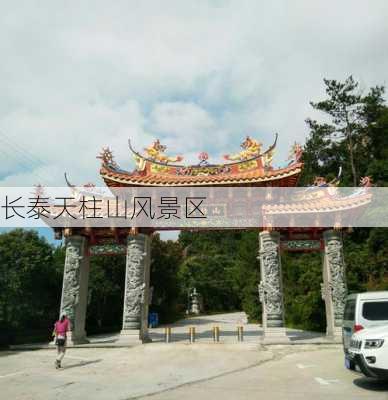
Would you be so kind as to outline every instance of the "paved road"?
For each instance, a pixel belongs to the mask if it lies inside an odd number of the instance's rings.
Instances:
[[[377,384],[344,369],[342,350],[336,346],[325,347],[313,345],[272,347],[259,350],[246,345],[230,344],[187,344],[175,343],[167,344],[158,343],[131,348],[97,349],[69,349],[63,364],[64,368],[58,371],[54,369],[53,361],[55,356],[54,350],[42,350],[6,353],[0,353],[0,399],[25,400],[69,399],[118,400],[139,398],[162,399],[220,399],[224,400],[269,399],[339,399],[343,400],[372,399],[388,400],[388,384]]]
[[[311,351],[299,351],[290,354],[286,354],[290,349],[280,352],[275,352],[275,359],[256,366],[195,383],[189,384],[148,397],[153,400],[198,399],[246,400],[251,399],[282,400],[311,399],[318,400],[322,399],[339,400],[375,399],[388,400],[388,383],[381,383],[366,379],[359,374],[348,371],[343,368],[343,359],[342,350],[334,348]]]
[[[213,343],[213,327],[218,326],[220,329],[220,343],[232,344],[237,342],[237,326],[243,326],[244,332],[244,342],[247,344],[258,345],[262,339],[263,333],[262,328],[257,324],[251,324],[247,322],[246,314],[241,312],[228,313],[194,317],[181,320],[171,325],[172,331],[171,342],[187,343],[189,340],[189,327],[195,326],[196,330],[196,341],[199,343]],[[291,342],[318,343],[327,343],[328,341],[325,335],[320,333],[303,331],[294,329],[287,329],[287,335]],[[106,334],[89,337],[92,346],[107,345],[113,346],[125,344],[125,339],[120,338],[119,334]],[[164,342],[165,338],[164,327],[160,327],[150,329],[150,336],[153,342]]]

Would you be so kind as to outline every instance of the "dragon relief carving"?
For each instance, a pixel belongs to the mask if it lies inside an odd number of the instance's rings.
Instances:
[[[125,296],[125,318],[133,319],[139,317],[141,310],[141,306],[144,302],[145,289],[144,274],[144,261],[146,254],[141,243],[139,243],[136,239],[128,244],[127,251],[126,293]]]
[[[326,249],[326,256],[331,278],[330,281],[329,288],[332,298],[335,317],[336,320],[342,320],[344,310],[347,291],[345,273],[344,260],[343,262],[342,244],[341,239],[337,237],[328,238]]]
[[[79,291],[80,287],[79,282],[79,277],[82,257],[81,252],[81,246],[69,241],[66,247],[66,255],[64,271],[63,297],[62,298],[61,312],[66,312],[73,326],[74,324],[75,309],[79,302]]]
[[[259,291],[260,301],[264,304],[267,314],[273,314],[282,318],[282,300],[280,276],[280,270],[278,251],[278,247],[276,243],[271,240],[266,240],[264,239],[262,243],[262,248],[259,253],[261,257],[263,278],[259,285]]]

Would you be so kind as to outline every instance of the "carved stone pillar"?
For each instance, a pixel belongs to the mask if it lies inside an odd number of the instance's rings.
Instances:
[[[73,235],[66,238],[66,254],[64,270],[61,304],[61,314],[65,311],[71,323],[71,333],[68,338],[68,344],[74,344],[87,343],[85,328],[85,324],[88,294],[89,266],[89,257],[87,254],[87,238],[77,235]]]
[[[150,259],[151,241],[149,235],[141,234],[128,236],[127,243],[126,268],[125,286],[122,330],[121,332],[122,338],[144,342],[149,341],[148,332],[148,314],[149,294],[150,272]]]
[[[264,340],[273,341],[288,341],[285,331],[284,318],[283,290],[282,279],[281,262],[279,249],[280,241],[280,236],[279,232],[272,232],[264,231],[259,234],[259,254],[261,278],[259,289],[260,300],[262,304],[263,327],[264,333]]]
[[[342,325],[344,309],[347,291],[346,285],[345,262],[344,264],[342,237],[340,231],[329,230],[324,232],[324,249],[323,272],[322,297],[325,302],[327,323],[327,336],[336,339],[341,339],[342,335]]]

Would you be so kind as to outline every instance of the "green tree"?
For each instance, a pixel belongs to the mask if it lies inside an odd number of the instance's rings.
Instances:
[[[188,292],[195,287],[203,297],[204,307],[207,312],[233,310],[240,308],[240,300],[236,291],[234,271],[235,271],[235,259],[238,248],[240,233],[221,231],[210,231],[208,232],[182,232],[178,238],[184,249],[185,257],[180,267],[180,272],[179,276],[183,291],[187,298]]]
[[[102,255],[91,257],[88,298],[87,319],[87,323],[88,333],[99,332],[103,332],[120,329],[121,325],[123,309],[123,301],[125,282],[125,255]]]
[[[326,325],[324,304],[321,297],[321,290],[320,285],[322,281],[322,256],[318,253],[286,253],[282,255],[282,265],[283,275],[284,293],[285,313],[287,325],[297,328],[318,331],[324,331]]]
[[[316,109],[324,112],[330,116],[332,120],[331,124],[324,123],[320,124],[309,119],[306,121],[312,130],[320,133],[324,139],[328,139],[337,145],[342,143],[342,141],[346,142],[346,147],[349,157],[349,163],[351,171],[353,186],[357,186],[358,180],[355,159],[355,150],[356,136],[359,130],[359,117],[362,106],[362,98],[356,91],[358,84],[351,75],[345,82],[340,82],[333,80],[324,79],[328,99],[316,103],[311,102],[312,107]]]
[[[308,118],[306,122],[310,130],[310,135],[304,148],[305,152],[303,158],[306,167],[301,178],[302,184],[311,183],[316,175],[328,177],[334,177],[339,169],[343,167],[343,183],[357,186],[359,178],[367,173],[371,162],[375,161],[381,169],[381,149],[386,148],[388,119],[386,115],[387,109],[383,100],[384,87],[380,86],[372,87],[364,97],[361,93],[358,84],[351,75],[343,83],[335,80],[323,79],[326,86],[327,99],[317,102],[310,102],[313,108],[324,113],[330,120],[321,122]],[[368,171],[376,173],[376,166]],[[388,169],[384,164],[384,170]]]
[[[259,300],[258,287],[260,279],[260,267],[258,259],[258,231],[247,231],[241,233],[241,237],[239,239],[234,271],[235,281],[236,281],[235,288],[239,295],[242,309],[247,315],[250,322],[256,322],[261,320],[261,304]]]
[[[194,286],[202,294],[206,311],[228,311],[242,309],[247,313],[250,320],[258,320],[260,312],[258,293],[259,269],[257,258],[258,232],[237,232],[224,230],[222,231],[198,232],[182,232],[178,239],[184,248],[185,257],[181,265],[179,278],[185,296]]]
[[[178,276],[179,266],[182,259],[182,248],[179,242],[173,241],[161,241],[159,235],[154,235],[152,242],[151,265],[151,275],[152,301],[150,311],[158,312],[159,316],[160,322],[165,323],[171,322],[178,318],[183,313],[185,304],[182,304],[182,295],[181,288]]]
[[[59,257],[59,252],[35,231],[29,230],[16,229],[0,235],[0,325],[14,337],[18,334],[24,336],[30,331],[45,331],[48,338],[53,324],[58,315],[58,306],[61,290],[62,277],[55,264]]]

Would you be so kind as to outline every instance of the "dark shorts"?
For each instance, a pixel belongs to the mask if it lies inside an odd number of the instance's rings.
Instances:
[[[62,338],[57,338],[56,341],[56,345],[59,347],[64,347],[65,345],[66,339]]]

